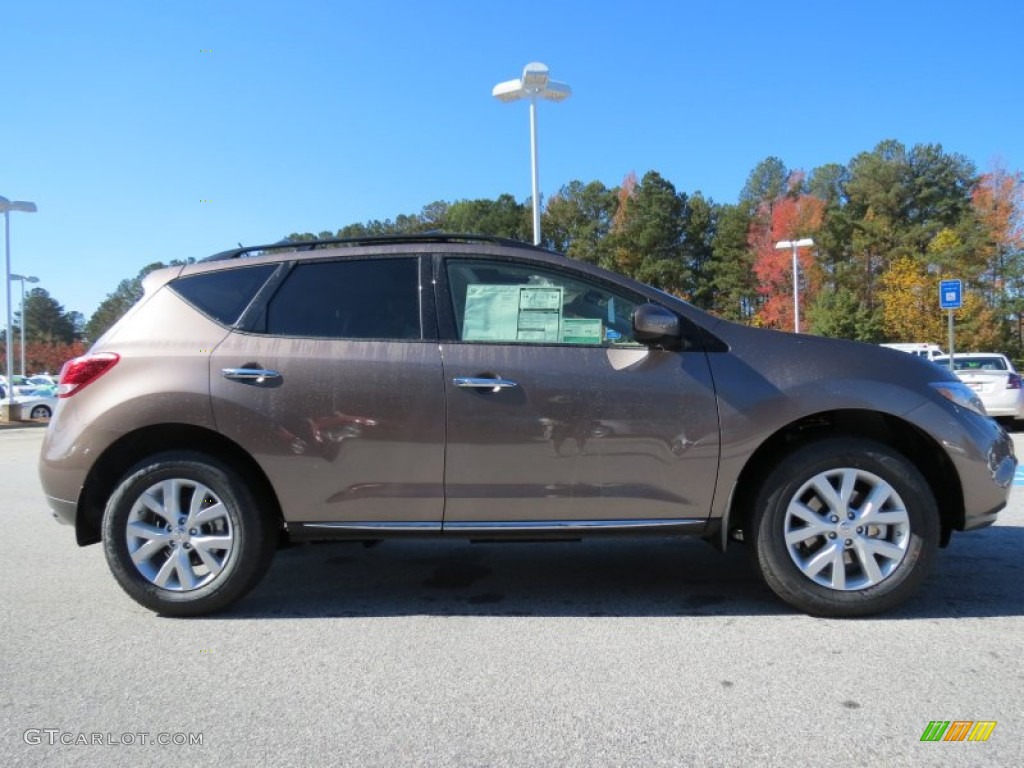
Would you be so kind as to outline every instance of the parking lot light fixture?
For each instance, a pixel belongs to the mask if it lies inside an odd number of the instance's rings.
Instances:
[[[26,318],[25,311],[25,282],[34,284],[39,282],[39,278],[32,276],[24,276],[16,274],[12,274],[10,279],[20,281],[21,285],[21,304],[20,327],[21,343],[20,347],[21,351],[21,375],[27,376],[26,369],[25,346],[26,341],[25,336]]]
[[[5,267],[6,311],[6,372],[8,381],[7,392],[8,406],[13,405],[13,361],[12,338],[11,275],[10,234],[10,224],[9,215],[10,211],[31,212],[37,212],[37,207],[35,203],[26,201],[12,201],[0,195],[0,212],[4,213],[5,227],[5,254],[6,258]]]
[[[526,65],[523,71],[522,77],[497,84],[492,90],[492,95],[505,103],[525,99],[530,99],[530,124],[531,146],[533,241],[535,245],[539,245],[541,241],[538,161],[537,144],[536,109],[538,98],[553,101],[563,101],[571,95],[571,89],[567,84],[550,80],[547,66],[538,62],[533,62]]]
[[[778,241],[775,245],[775,249],[792,249],[793,296],[794,306],[794,333],[800,333],[799,304],[799,283],[798,250],[802,247],[810,247],[814,246],[814,241],[810,238],[804,238],[797,240],[788,240]]]

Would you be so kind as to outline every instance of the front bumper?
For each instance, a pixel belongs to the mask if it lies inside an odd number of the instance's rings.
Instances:
[[[972,430],[978,452],[985,462],[963,460],[970,456],[971,451],[963,451],[963,444],[957,446],[962,452],[949,451],[960,474],[964,497],[964,516],[961,530],[972,530],[988,526],[995,522],[998,514],[1006,505],[1018,463],[1015,453],[1013,440],[1007,431],[993,419],[971,418],[970,420],[977,428]]]

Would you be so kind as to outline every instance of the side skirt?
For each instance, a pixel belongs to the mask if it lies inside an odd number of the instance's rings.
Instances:
[[[579,539],[590,536],[641,535],[676,535],[699,536],[705,534],[709,523],[708,519],[646,519],[642,520],[603,520],[484,522],[451,522],[447,523],[415,522],[294,522],[286,524],[289,537],[294,541],[331,540],[354,540],[440,536],[465,538],[479,541]]]

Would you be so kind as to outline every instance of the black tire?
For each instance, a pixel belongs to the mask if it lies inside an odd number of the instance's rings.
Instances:
[[[136,602],[160,614],[170,616],[196,616],[220,611],[252,589],[268,569],[276,547],[276,523],[266,504],[259,505],[237,471],[207,455],[191,452],[168,452],[150,456],[129,470],[118,484],[107,505],[103,520],[103,543],[108,565],[119,584]]]
[[[52,414],[50,408],[45,405],[37,405],[31,409],[30,416],[33,419],[50,418]]]
[[[863,616],[886,611],[905,601],[919,588],[934,563],[941,525],[934,495],[919,471],[904,456],[877,442],[856,438],[831,438],[804,445],[783,458],[762,484],[752,515],[751,524],[753,550],[760,572],[771,589],[786,602],[812,615],[835,617]],[[871,493],[881,504],[862,504]]]

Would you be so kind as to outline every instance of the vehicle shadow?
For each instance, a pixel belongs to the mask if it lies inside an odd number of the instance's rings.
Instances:
[[[373,547],[342,542],[301,545],[280,551],[267,577],[253,593],[216,619],[329,617],[460,616],[618,617],[747,616],[796,614],[762,583],[744,545],[734,545],[723,555],[697,539],[634,538],[626,540],[604,539],[572,543],[474,544],[459,540],[392,540]],[[1024,528],[1004,525],[953,537],[951,547],[940,551],[935,570],[917,595],[904,606],[882,616],[892,620],[969,617],[1024,616],[1024,593],[1020,590]]]

